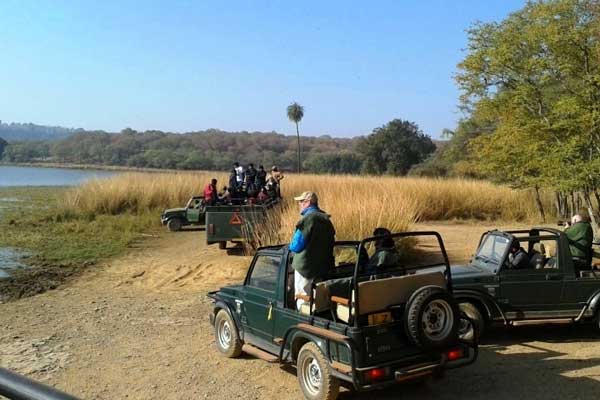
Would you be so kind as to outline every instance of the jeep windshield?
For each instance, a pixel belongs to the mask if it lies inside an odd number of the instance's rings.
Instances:
[[[505,236],[494,234],[487,234],[483,239],[473,259],[473,263],[496,274],[500,266],[505,255],[510,242],[509,238]]]

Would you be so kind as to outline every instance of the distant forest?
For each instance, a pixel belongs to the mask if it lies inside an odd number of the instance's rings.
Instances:
[[[138,132],[128,128],[118,133],[109,133],[102,131],[73,130],[27,124],[3,124],[0,133],[0,157],[2,161],[15,163],[44,162],[122,166],[152,168],[192,170],[229,170],[236,161],[244,165],[251,163],[269,168],[274,164],[285,170],[294,171],[297,167],[297,150],[296,137],[270,132],[227,132],[213,129],[180,134],[157,131]],[[311,137],[301,137],[302,170],[306,172],[323,173],[377,173],[406,174],[412,166],[425,160],[435,149],[435,144],[412,123],[406,121],[394,120],[365,137],[349,138],[333,138],[329,136]],[[6,136],[5,132],[19,131],[25,132],[18,142],[14,136]],[[36,138],[33,131],[40,133],[44,140],[22,140]]]
[[[31,140],[56,140],[65,138],[76,132],[83,132],[83,129],[64,128],[64,127],[38,125],[30,123],[4,123],[0,120],[0,138],[1,138],[8,142]]]

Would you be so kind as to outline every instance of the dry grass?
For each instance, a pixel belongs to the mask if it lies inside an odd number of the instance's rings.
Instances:
[[[263,244],[288,240],[298,218],[298,209],[291,199],[295,195],[307,190],[315,191],[320,196],[320,207],[330,214],[336,228],[338,239],[355,239],[369,236],[375,227],[384,226],[394,231],[406,230],[415,221],[465,219],[540,222],[532,192],[516,190],[484,182],[459,179],[440,179],[354,176],[298,175],[290,174],[283,180],[282,193],[285,199],[280,220],[274,219],[269,222],[268,234],[264,235]],[[128,211],[137,212],[180,206],[192,195],[200,194],[204,185],[214,176],[218,179],[220,188],[226,181],[226,174],[209,172],[165,173],[127,173],[108,179],[92,181],[70,191],[65,195],[64,204],[68,209],[89,214],[117,214]],[[552,210],[549,198],[545,202],[547,212]]]
[[[226,174],[209,172],[188,172],[174,173],[125,173],[111,178],[94,180],[86,183],[67,192],[64,198],[63,205],[68,209],[87,214],[117,214],[128,211],[133,212],[139,212],[184,206],[189,197],[201,194],[205,185],[214,177],[218,179],[221,188],[226,181]]]
[[[539,214],[536,208],[532,192],[512,189],[485,182],[461,179],[445,179],[345,176],[301,175],[289,175],[283,182],[283,193],[288,203],[293,196],[307,190],[315,191],[319,196],[321,207],[331,215],[340,239],[355,239],[370,236],[375,227],[384,226],[394,231],[405,230],[416,221],[466,219],[539,222]],[[298,218],[298,211],[295,204],[289,205],[285,209],[280,231],[289,236]],[[547,213],[552,211],[550,199],[546,200]]]

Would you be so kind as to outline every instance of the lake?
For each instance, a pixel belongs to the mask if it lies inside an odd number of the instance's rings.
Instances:
[[[77,185],[90,179],[110,177],[120,172],[97,170],[84,170],[56,168],[23,167],[13,166],[0,166],[0,187],[21,186],[70,186]]]
[[[22,207],[27,205],[27,199],[12,196],[7,197],[2,194],[1,188],[6,187],[56,186],[75,186],[91,179],[97,179],[106,178],[119,173],[111,171],[52,168],[24,167],[10,166],[0,166],[0,218],[2,218],[2,210],[7,208]],[[0,279],[7,277],[11,269],[27,267],[19,261],[24,254],[16,249],[0,247]]]

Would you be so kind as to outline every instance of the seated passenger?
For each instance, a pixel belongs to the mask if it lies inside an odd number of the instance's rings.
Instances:
[[[274,199],[278,197],[278,186],[277,182],[273,177],[269,177],[269,178],[265,187],[268,195],[272,198]]]
[[[218,195],[219,200],[224,201],[226,201],[230,196],[229,190],[228,190],[227,186],[223,186],[222,190]]]
[[[512,244],[511,242],[508,259],[509,264],[509,268],[514,269],[525,269],[529,267],[529,257],[526,251],[521,247],[518,239],[513,239]]]
[[[269,197],[265,188],[263,187],[260,191],[258,195],[258,200],[261,204],[262,203],[269,199]]]
[[[376,240],[375,245],[376,250],[372,257],[369,260],[367,266],[367,273],[372,274],[376,274],[382,272],[386,269],[395,267],[398,265],[399,257],[398,251],[395,247],[395,242],[391,236],[391,232],[386,228],[379,227],[374,230],[373,235],[380,238]]]
[[[591,270],[592,254],[593,231],[586,212],[580,212],[572,217],[572,225],[568,226],[564,231],[569,243],[569,247],[576,270]]]

